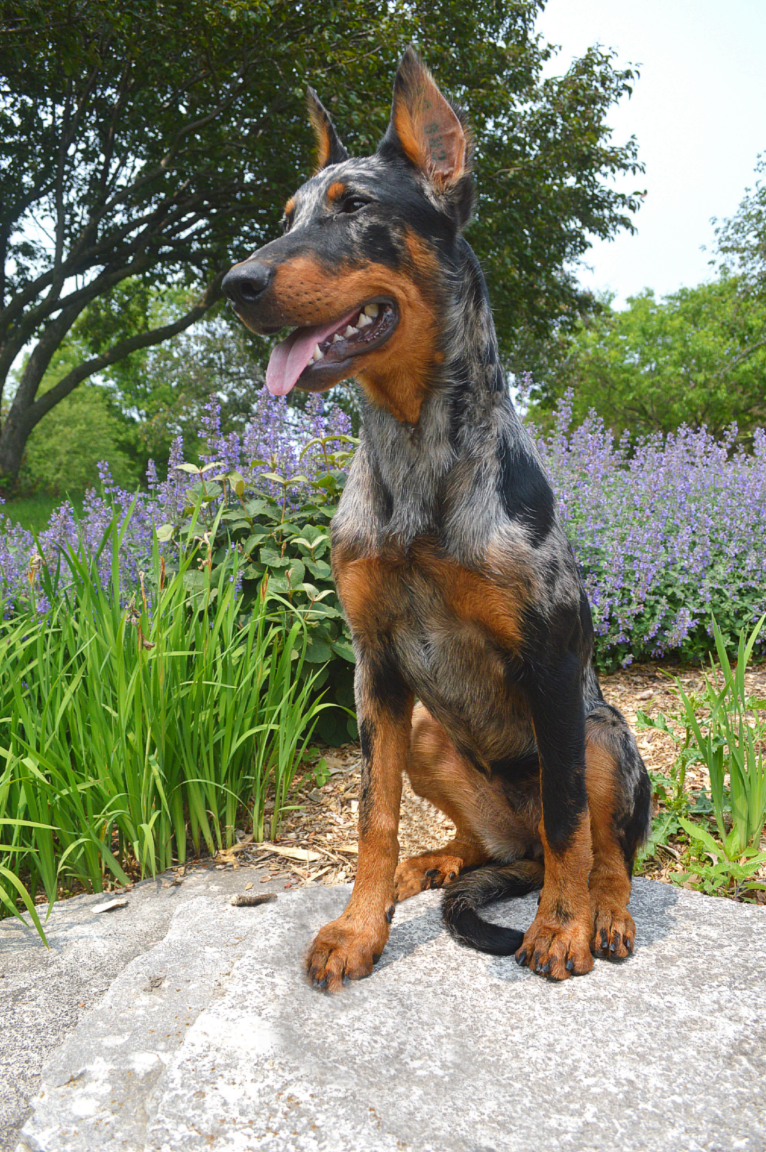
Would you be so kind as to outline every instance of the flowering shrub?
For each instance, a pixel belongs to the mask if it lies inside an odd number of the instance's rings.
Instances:
[[[559,513],[579,559],[594,615],[599,666],[610,668],[636,659],[671,655],[696,662],[712,647],[711,616],[715,616],[729,647],[735,649],[738,629],[751,626],[766,608],[766,431],[756,429],[752,456],[735,447],[736,426],[718,442],[704,428],[696,431],[684,427],[669,435],[654,434],[631,449],[626,436],[618,442],[593,413],[577,428],[570,427],[571,405],[565,400],[559,407],[553,432],[539,444],[557,496]]]
[[[756,431],[752,456],[735,447],[736,428],[718,442],[703,429],[650,437],[631,449],[626,438],[617,442],[594,414],[578,427],[571,427],[571,403],[561,403],[552,432],[537,442],[552,480],[561,517],[577,555],[594,612],[598,665],[607,669],[642,658],[670,656],[697,661],[711,648],[710,619],[713,614],[729,643],[766,610],[766,431]],[[6,617],[27,607],[31,596],[38,611],[49,607],[36,579],[40,563],[66,574],[66,549],[80,536],[94,557],[104,588],[110,580],[111,557],[97,553],[114,513],[125,526],[119,554],[124,594],[135,589],[138,570],[149,567],[154,528],[161,528],[162,546],[170,565],[196,507],[195,538],[204,537],[211,564],[222,564],[233,546],[245,560],[243,589],[250,597],[268,573],[271,587],[306,615],[312,627],[308,661],[343,661],[326,675],[344,684],[343,703],[351,704],[347,673],[350,651],[330,578],[327,528],[343,478],[338,466],[348,448],[349,420],[338,408],[325,412],[321,397],[312,397],[302,412],[264,393],[258,396],[254,417],[244,434],[221,435],[217,401],[209,402],[200,434],[204,472],[184,462],[183,443],[175,441],[166,480],[161,481],[150,466],[148,492],[135,496],[113,485],[104,467],[102,496],[90,491],[79,523],[67,502],[59,508],[38,540],[43,560],[36,560],[32,536],[0,516],[0,586]]]
[[[243,436],[220,434],[220,405],[215,398],[208,403],[200,433],[202,466],[216,463],[215,474],[241,473],[246,492],[274,498],[284,519],[302,505],[316,480],[321,485],[339,450],[347,446],[351,420],[336,407],[326,416],[321,397],[310,397],[305,412],[287,408],[284,399],[272,400],[264,390],[258,397],[253,417]],[[135,590],[139,571],[149,567],[154,528],[167,523],[179,525],[188,520],[194,500],[191,477],[200,475],[198,467],[185,464],[183,440],[179,437],[173,442],[167,477],[161,481],[152,462],[148,470],[148,492],[135,494],[113,484],[107,463],[100,466],[102,494],[90,489],[85,497],[82,517],[76,518],[71,502],[65,500],[53,514],[47,528],[37,536],[40,558],[50,573],[67,572],[67,551],[80,541],[92,556],[98,556],[97,566],[103,589],[111,583],[111,555],[100,551],[114,514],[124,531],[119,550],[123,592],[128,596]],[[33,535],[0,513],[0,614],[6,618],[29,606],[31,597],[38,612],[47,610],[49,603],[36,578],[39,573],[38,551]]]

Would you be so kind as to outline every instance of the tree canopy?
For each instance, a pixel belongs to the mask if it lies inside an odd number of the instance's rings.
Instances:
[[[613,102],[629,92],[635,74],[595,48],[559,77],[542,78],[551,50],[535,33],[535,19],[545,0],[484,0],[458,5],[451,0],[395,0],[373,8],[356,0],[108,0],[0,0],[0,397],[12,364],[23,348],[29,351],[13,396],[5,398],[0,435],[0,477],[16,477],[28,434],[46,413],[86,378],[187,328],[219,298],[221,278],[233,261],[273,236],[282,203],[311,167],[310,135],[303,106],[307,81],[317,88],[353,152],[372,151],[387,121],[393,72],[403,48],[413,39],[447,91],[466,107],[474,127],[479,199],[470,237],[487,269],[506,351],[526,332],[546,333],[552,325],[571,322],[589,304],[571,270],[593,236],[606,237],[629,224],[638,199],[614,190],[610,177],[638,169],[635,140],[615,146],[605,120]],[[170,322],[155,324],[135,285],[175,284],[194,290],[194,303]],[[79,319],[84,358],[45,392],[39,387],[56,350]]]
[[[740,440],[747,440],[757,426],[766,424],[766,184],[766,157],[759,158],[755,188],[747,190],[734,216],[716,223],[716,253],[709,263],[718,274],[711,282],[673,292],[659,300],[649,288],[629,300],[625,311],[612,310],[610,298],[600,299],[598,309],[579,320],[573,331],[562,330],[524,349],[533,380],[529,391],[534,418],[544,423],[555,402],[571,389],[573,417],[579,420],[592,408],[618,436],[627,430],[633,436],[674,430],[684,423],[695,428],[704,425],[717,437],[730,424],[737,423]]]
[[[582,324],[573,336],[562,341],[559,362],[547,365],[544,389],[532,389],[538,416],[571,388],[574,420],[581,421],[592,408],[618,436],[627,430],[631,436],[673,431],[683,424],[698,427],[705,425],[717,437],[734,421],[744,438],[766,419],[766,303],[744,296],[738,278],[727,277],[657,299],[651,288],[628,300],[626,310],[613,310],[607,301],[601,312]]]
[[[742,295],[757,296],[766,300],[766,154],[761,154],[756,165],[756,180],[754,188],[748,188],[734,216],[722,221],[715,221],[720,273],[724,276],[737,276]]]

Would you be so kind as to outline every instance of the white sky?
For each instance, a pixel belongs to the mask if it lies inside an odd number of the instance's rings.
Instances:
[[[611,243],[597,242],[585,258],[594,271],[581,271],[580,279],[590,287],[616,291],[616,306],[624,305],[626,297],[650,286],[660,295],[710,278],[709,253],[699,251],[702,245],[713,248],[714,234],[709,218],[732,216],[748,186],[753,187],[756,156],[766,150],[766,0],[549,0],[537,26],[549,42],[562,46],[550,73],[562,73],[573,56],[579,56],[594,42],[616,50],[619,64],[639,64],[641,75],[631,98],[622,100],[609,117],[618,144],[635,134],[646,169],[645,176],[619,183],[622,190],[647,189],[647,196],[635,220],[639,232],[632,237],[624,233]]]

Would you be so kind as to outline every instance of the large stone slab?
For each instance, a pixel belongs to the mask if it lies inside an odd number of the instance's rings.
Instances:
[[[254,917],[223,992],[202,1010],[175,1048],[141,1033],[142,1061],[117,1065],[107,1031],[92,1013],[84,1062],[73,1046],[50,1067],[19,1147],[25,1150],[123,1152],[238,1152],[257,1148],[270,1152],[394,1152],[527,1152],[531,1150],[763,1152],[766,1145],[764,1090],[766,1051],[766,912],[638,880],[631,905],[640,932],[637,953],[625,963],[598,961],[592,974],[557,985],[542,980],[507,959],[488,958],[456,945],[441,928],[437,894],[427,893],[398,908],[390,942],[373,976],[332,998],[313,991],[302,980],[300,958],[314,930],[341,910],[348,893],[342,889],[304,889],[260,910],[233,910]],[[493,910],[497,920],[524,928],[534,913],[534,896]],[[221,932],[233,931],[227,917],[221,904]],[[125,1085],[127,1068],[137,1089]]]
[[[18,1131],[27,1114],[29,1098],[38,1091],[44,1061],[59,1048],[134,958],[152,949],[163,939],[178,908],[200,894],[222,898],[244,889],[245,882],[261,879],[256,869],[222,870],[202,866],[189,871],[181,884],[173,872],[141,883],[124,895],[128,905],[103,915],[94,911],[111,898],[101,894],[81,896],[54,904],[45,928],[50,948],[46,948],[33,929],[14,918],[0,921],[0,1152],[14,1152]],[[44,919],[47,908],[43,904],[38,910]]]

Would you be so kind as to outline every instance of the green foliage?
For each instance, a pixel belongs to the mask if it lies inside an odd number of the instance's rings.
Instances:
[[[2,513],[12,523],[17,524],[35,534],[42,532],[48,526],[52,513],[60,507],[61,501],[56,497],[45,494],[37,493],[33,495],[16,498],[2,505]],[[74,493],[69,492],[67,498],[71,501],[77,515],[82,514],[82,496]]]
[[[763,179],[766,174],[766,154],[761,154],[756,165],[756,182],[752,189],[748,188],[734,216],[717,224],[716,234],[720,273],[725,277],[736,276],[739,280],[743,294],[766,298],[766,184]],[[761,340],[766,335],[762,331]]]
[[[229,324],[222,309],[217,307],[189,329],[158,345],[141,350],[115,365],[105,373],[111,403],[131,430],[143,471],[151,457],[161,475],[167,467],[172,439],[181,434],[188,451],[198,439],[204,407],[213,391],[221,403],[221,424],[223,434],[242,430],[252,413],[254,395],[263,387],[263,344],[255,341],[237,318],[235,326]],[[145,301],[150,324],[169,322],[183,314],[190,303],[189,292],[171,289],[153,289]]]
[[[743,295],[741,280],[730,277],[689,289],[682,289],[658,301],[650,288],[629,300],[627,310],[614,311],[605,300],[601,311],[582,324],[571,340],[562,342],[559,362],[547,366],[541,386],[532,391],[533,417],[544,415],[554,400],[573,389],[573,418],[579,423],[593,408],[617,436],[627,431],[632,438],[648,433],[673,431],[684,423],[696,428],[705,424],[716,437],[734,421],[743,435],[764,423],[766,416],[766,301]]]
[[[736,897],[760,890],[766,890],[766,885],[754,878],[766,861],[766,852],[760,852],[754,847],[747,848],[739,857],[732,859],[721,844],[703,827],[682,818],[680,822],[690,839],[693,854],[688,863],[689,872],[680,872],[673,876],[673,883],[683,884],[692,878],[699,890],[710,895],[717,895],[726,890]]]
[[[186,503],[175,524],[165,524],[157,531],[161,541],[175,540],[184,550],[202,533],[208,547],[213,576],[230,564],[233,553],[239,557],[244,610],[253,610],[265,594],[279,597],[286,619],[296,613],[306,627],[305,674],[311,678],[314,692],[340,706],[323,713],[317,721],[317,733],[331,746],[357,737],[353,688],[354,653],[333,580],[330,563],[330,523],[345,481],[349,452],[326,453],[324,473],[313,483],[317,499],[291,503],[291,484],[310,481],[295,475],[288,481],[278,474],[264,471],[261,476],[281,488],[281,497],[260,496],[246,499],[244,479],[237,473],[220,474],[217,463],[198,468],[187,464],[180,467],[197,478],[186,494]],[[188,519],[198,509],[198,522]],[[350,439],[333,434],[329,440]],[[321,441],[309,441],[304,451]],[[222,496],[227,501],[222,510],[219,506]]]
[[[54,495],[63,496],[70,492],[80,492],[99,485],[99,462],[109,460],[111,476],[120,486],[134,490],[139,483],[140,473],[124,448],[127,430],[124,422],[112,414],[104,388],[86,385],[66,398],[36,427],[28,441],[18,485],[22,492],[41,490]]]
[[[750,698],[746,692],[744,676],[757,638],[766,619],[764,615],[746,638],[743,630],[739,635],[736,665],[732,670],[722,632],[714,619],[713,624],[714,637],[719,663],[717,668],[711,656],[711,673],[705,676],[703,704],[707,714],[705,720],[699,721],[695,704],[678,684],[678,692],[684,708],[688,747],[691,758],[704,764],[710,776],[712,805],[719,837],[728,859],[736,859],[748,849],[759,844],[766,819],[766,767],[763,756],[763,743],[766,736],[766,723],[757,713],[766,708],[766,700]]]
[[[135,489],[143,472],[131,457],[130,449],[131,429],[122,417],[115,414],[108,390],[96,385],[86,385],[62,400],[34,429],[28,439],[18,479],[17,491],[26,494],[41,492],[60,497],[69,493],[80,493],[99,484],[98,462],[109,460],[112,478],[123,487]],[[84,346],[77,330],[56,351],[40,385],[40,395],[47,393],[84,357]],[[19,373],[15,373],[11,384],[17,386]],[[27,356],[22,365],[22,373],[27,361]]]
[[[43,591],[55,605],[48,614],[0,623],[0,904],[15,914],[19,897],[39,927],[32,900],[40,890],[54,902],[60,885],[76,881],[88,890],[101,891],[107,879],[126,884],[128,868],[149,876],[187,858],[188,845],[214,853],[232,845],[238,822],[252,819],[254,838],[263,839],[266,793],[274,795],[273,837],[296,769],[324,704],[310,701],[318,668],[307,675],[304,665],[305,627],[298,614],[265,588],[244,618],[236,583],[240,565],[236,552],[214,570],[197,547],[186,551],[175,573],[167,572],[155,542],[151,572],[141,580],[140,592],[125,608],[120,604],[119,553],[127,522],[118,530],[116,517],[105,533],[101,548],[111,553],[111,585],[103,591],[98,570],[100,555],[71,551],[68,587],[43,568]]]
[[[664,810],[655,820],[651,839],[642,856],[647,856],[670,835],[682,830],[690,837],[691,853],[687,871],[675,877],[679,883],[695,876],[704,892],[712,892],[726,886],[745,891],[765,887],[751,878],[766,861],[766,853],[759,850],[766,820],[766,766],[763,755],[766,738],[765,700],[749,696],[745,687],[745,675],[758,636],[766,620],[764,615],[746,637],[744,631],[739,632],[736,665],[732,668],[723,634],[714,618],[713,627],[718,663],[711,658],[711,672],[705,676],[702,695],[688,694],[676,677],[675,692],[682,706],[669,725],[663,713],[653,720],[639,712],[638,727],[656,729],[670,735],[680,750],[672,772],[670,791],[661,786],[658,794]],[[700,793],[693,804],[684,787],[687,766],[693,763],[703,763],[710,778],[710,794]],[[707,814],[713,814],[715,837],[708,827]]]
[[[615,146],[606,120],[612,104],[631,90],[633,70],[616,67],[610,55],[593,48],[561,77],[542,78],[552,52],[534,32],[542,0],[393,2],[372,8],[359,0],[305,0],[170,0],[159,8],[150,0],[7,0],[0,11],[0,205],[0,392],[14,357],[30,343],[33,349],[0,437],[0,475],[16,476],[26,436],[44,414],[83,380],[187,328],[218,300],[222,276],[232,263],[274,235],[283,202],[311,171],[311,135],[304,108],[306,82],[315,84],[352,152],[369,155],[387,126],[394,69],[407,42],[416,41],[447,91],[464,104],[474,124],[479,201],[471,238],[485,264],[509,356],[522,334],[572,321],[589,303],[568,271],[588,247],[590,235],[609,236],[629,224],[638,198],[614,190],[612,176],[638,170],[635,141]],[[42,397],[39,383],[55,350],[84,312],[85,358]],[[192,293],[185,309],[168,323],[153,314],[149,289],[170,284]],[[49,220],[52,241],[30,224]]]

